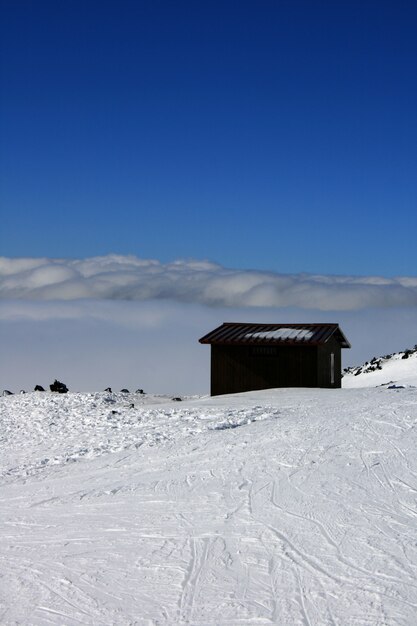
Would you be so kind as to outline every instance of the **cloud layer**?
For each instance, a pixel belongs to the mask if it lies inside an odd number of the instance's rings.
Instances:
[[[417,277],[398,278],[297,275],[285,275],[269,272],[232,270],[209,262],[179,261],[164,265],[156,261],[114,255],[80,260],[46,259],[0,259],[0,342],[2,347],[0,359],[0,389],[32,389],[37,384],[47,385],[57,378],[64,381],[71,389],[89,391],[111,387],[143,388],[149,391],[180,394],[208,392],[211,351],[198,343],[198,338],[224,321],[279,322],[338,322],[352,344],[352,350],[343,351],[344,365],[353,365],[388,352],[414,346],[416,341],[417,315]]]
[[[417,307],[417,277],[388,278],[371,276],[365,277],[300,274],[294,275],[260,271],[228,269],[206,261],[177,261],[166,264],[153,260],[145,260],[132,256],[110,255],[85,259],[0,258],[0,298],[11,300],[45,300],[66,301],[82,299],[128,301],[167,300],[182,303],[192,303],[220,307],[296,307],[304,309],[323,311],[351,311],[369,308]]]

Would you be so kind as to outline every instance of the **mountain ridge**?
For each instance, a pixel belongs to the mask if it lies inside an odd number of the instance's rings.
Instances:
[[[346,367],[343,371],[342,386],[347,388],[352,387],[367,387],[382,386],[400,384],[403,386],[417,386],[417,344],[412,348],[378,357],[374,357],[370,360],[361,365]]]

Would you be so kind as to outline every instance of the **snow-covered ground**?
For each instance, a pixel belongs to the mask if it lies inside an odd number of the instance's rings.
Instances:
[[[279,624],[284,625],[415,625],[417,609],[417,388],[390,389],[384,388],[331,390],[285,389],[174,402],[169,398],[132,394],[31,393],[0,398],[1,501],[0,512],[0,624],[197,625]]]
[[[343,387],[347,388],[370,387],[374,387],[384,385],[392,385],[417,386],[417,346],[409,350],[388,355],[381,357],[375,357],[370,361],[360,366],[348,368],[344,373],[343,382]]]

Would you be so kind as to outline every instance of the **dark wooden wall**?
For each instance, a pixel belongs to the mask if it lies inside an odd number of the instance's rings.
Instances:
[[[257,345],[239,346],[211,345],[211,395],[217,395],[280,387],[328,387],[335,388],[341,386],[341,350],[340,345],[336,340],[331,340],[323,346],[265,346]],[[332,351],[335,356],[334,376],[335,384],[330,384],[330,355]]]

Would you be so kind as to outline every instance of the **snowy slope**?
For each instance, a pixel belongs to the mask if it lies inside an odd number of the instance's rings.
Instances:
[[[409,625],[417,623],[417,388],[328,390],[273,390],[174,403],[166,398],[117,394],[66,394],[36,393],[0,398],[1,467],[0,618],[1,624],[26,624],[205,625]]]
[[[413,349],[396,353],[377,358],[375,357],[370,361],[361,366],[347,368],[344,373],[342,384],[344,388],[373,387],[383,385],[392,385],[417,386],[417,346]]]

